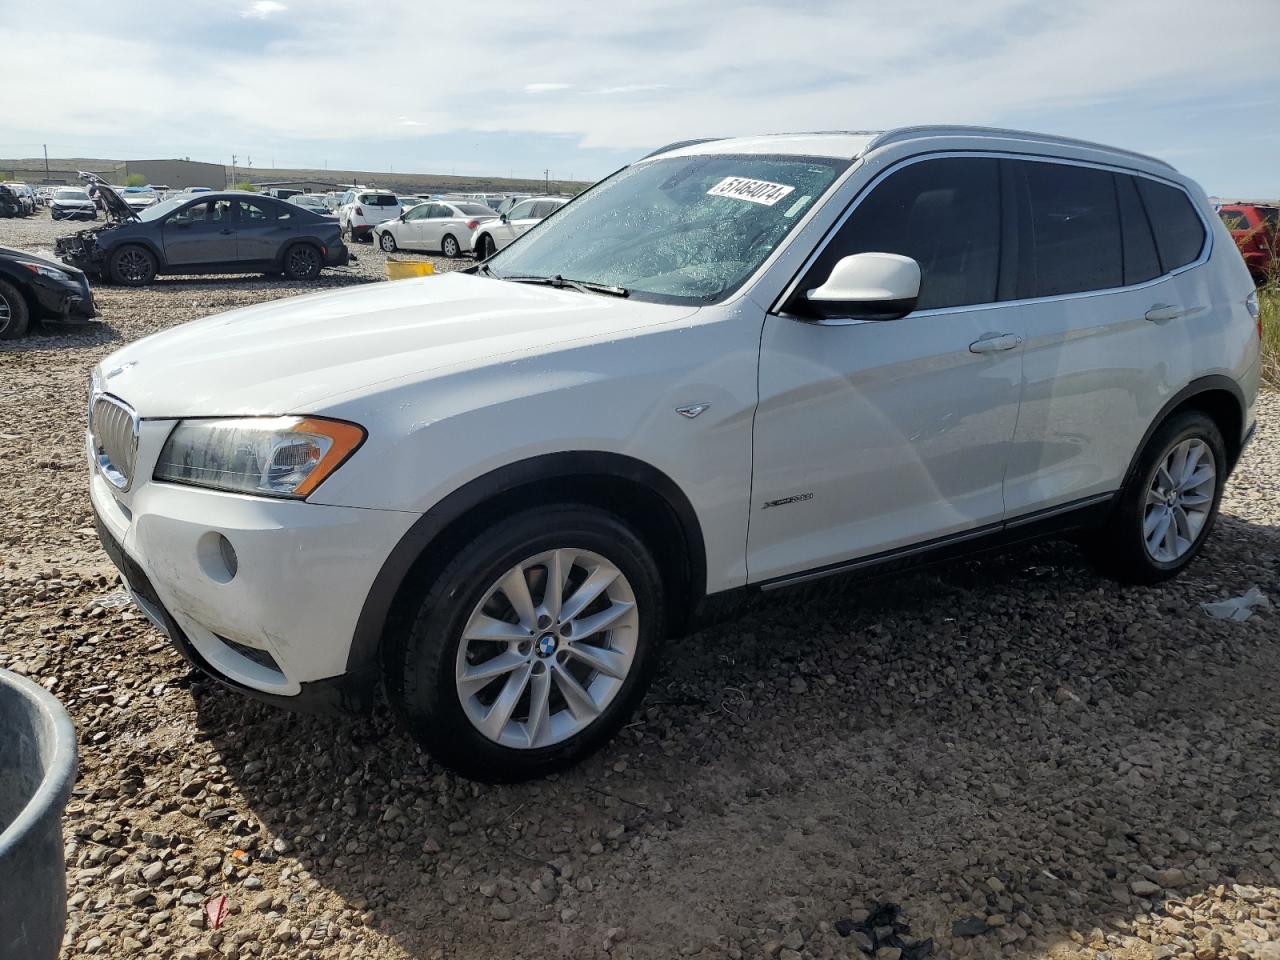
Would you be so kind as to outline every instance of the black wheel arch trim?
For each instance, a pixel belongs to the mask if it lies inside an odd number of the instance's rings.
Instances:
[[[1149,424],[1134,452],[1122,482],[1127,484],[1136,471],[1143,451],[1154,434],[1174,410],[1197,396],[1213,392],[1225,392],[1231,395],[1237,403],[1241,427],[1240,436],[1224,437],[1229,445],[1229,455],[1234,455],[1227,471],[1233,470],[1245,443],[1244,431],[1248,429],[1246,421],[1248,406],[1242,389],[1236,381],[1224,375],[1214,374],[1195,379],[1171,396],[1164,404]]]
[[[701,524],[691,502],[678,484],[662,471],[641,460],[622,454],[599,451],[567,451],[537,456],[500,467],[459,487],[421,515],[393,548],[374,579],[357,620],[347,661],[347,671],[359,670],[376,661],[385,630],[401,587],[420,558],[452,523],[497,496],[531,484],[550,480],[586,477],[605,477],[633,482],[652,490],[672,511],[686,541],[690,580],[687,593],[692,606],[705,595],[706,553]]]

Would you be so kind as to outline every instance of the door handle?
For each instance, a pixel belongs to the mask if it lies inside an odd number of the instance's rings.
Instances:
[[[233,233],[233,229],[228,228],[218,231],[222,235],[230,235]]]
[[[1180,307],[1172,305],[1159,303],[1152,306],[1144,315],[1146,320],[1154,322],[1166,322],[1177,318],[1183,316],[1186,311]]]
[[[1016,334],[1008,333],[998,333],[992,332],[984,335],[969,345],[969,352],[977,354],[984,354],[1005,351],[1013,349],[1022,343],[1022,338]]]

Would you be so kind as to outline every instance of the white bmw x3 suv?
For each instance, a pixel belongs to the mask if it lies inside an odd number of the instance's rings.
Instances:
[[[447,765],[481,779],[519,779],[562,768],[608,740],[645,693],[663,637],[685,633],[760,591],[1070,531],[1118,578],[1148,584],[1176,574],[1196,556],[1213,524],[1223,486],[1253,430],[1260,338],[1252,280],[1202,189],[1159,159],[1049,135],[927,126],[873,134],[781,135],[675,144],[618,171],[471,271],[289,299],[205,318],[124,347],[93,372],[89,445],[92,497],[103,542],[138,603],[190,660],[233,688],[286,705],[367,710],[379,686],[406,729]]]

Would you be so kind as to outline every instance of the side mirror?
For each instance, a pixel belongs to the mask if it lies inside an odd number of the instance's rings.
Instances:
[[[907,315],[915,309],[920,290],[921,274],[918,263],[910,257],[891,253],[870,252],[846,256],[835,264],[828,278],[821,286],[807,291],[803,299],[810,311],[824,318],[846,318],[868,320],[893,320]]]
[[[499,220],[504,224],[509,222],[508,214],[504,213],[499,215]]]

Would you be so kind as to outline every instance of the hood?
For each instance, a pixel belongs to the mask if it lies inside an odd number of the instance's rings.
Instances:
[[[50,200],[51,205],[80,206],[90,206],[94,205],[92,199],[86,197],[77,198],[63,198],[51,197]]]
[[[75,276],[83,272],[78,269],[62,262],[28,252],[0,246],[0,260],[37,263]]]
[[[326,404],[371,394],[405,379],[425,380],[442,373],[513,360],[595,340],[614,340],[622,334],[674,322],[695,313],[697,307],[647,303],[452,273],[438,276],[357,286],[336,292],[290,298],[207,317],[135,342],[108,357],[100,366],[104,389],[131,404],[141,417],[160,418],[325,412]]]
[[[112,219],[126,221],[139,219],[131,206],[122,199],[120,195],[108,185],[101,183],[95,184],[98,194],[103,200],[105,210]]]

